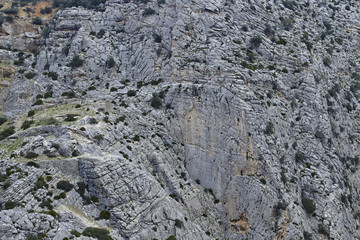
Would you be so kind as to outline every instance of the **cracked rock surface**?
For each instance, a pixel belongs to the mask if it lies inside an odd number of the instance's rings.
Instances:
[[[110,0],[92,9],[77,7],[58,9],[40,29],[48,28],[49,35],[40,37],[38,28],[31,34],[25,34],[19,43],[8,42],[18,33],[7,31],[9,35],[0,37],[0,43],[8,48],[0,49],[1,66],[9,73],[1,80],[0,105],[3,115],[0,127],[0,204],[0,239],[95,239],[86,233],[89,228],[107,231],[109,239],[190,239],[360,239],[359,161],[360,19],[360,5],[358,1],[296,1],[188,0],[160,1]],[[2,25],[3,31],[15,27],[8,23]],[[38,45],[37,51],[31,52],[35,40]]]

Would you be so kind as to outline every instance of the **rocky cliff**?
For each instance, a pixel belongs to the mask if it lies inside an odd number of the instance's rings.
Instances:
[[[92,1],[93,5],[74,6],[58,0],[52,2],[22,3],[12,20],[3,17],[0,55],[2,68],[0,135],[1,142],[0,235],[4,239],[272,239],[360,239],[359,160],[360,21],[360,4],[357,0],[341,1],[173,0],[122,0]],[[6,3],[2,9],[4,16],[9,16],[14,4]],[[50,14],[44,7],[52,7]],[[29,32],[15,30],[27,28]]]

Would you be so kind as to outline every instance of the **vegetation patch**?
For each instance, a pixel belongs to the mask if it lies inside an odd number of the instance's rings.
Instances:
[[[82,234],[84,236],[86,236],[96,238],[99,240],[112,240],[113,238],[109,235],[109,231],[105,229],[90,227],[86,227]]]

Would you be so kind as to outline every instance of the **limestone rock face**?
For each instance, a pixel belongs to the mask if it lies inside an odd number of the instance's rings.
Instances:
[[[58,9],[47,23],[48,36],[40,35],[46,25],[24,32],[18,39],[20,22],[3,23],[0,54],[2,71],[0,108],[7,119],[0,126],[1,151],[0,174],[0,239],[26,239],[30,236],[46,239],[91,239],[87,232],[90,228],[105,229],[112,239],[194,239],[360,239],[359,162],[359,109],[360,71],[359,52],[360,6],[358,1],[297,1],[169,0],[163,1],[109,0],[95,8],[77,7]],[[39,45],[39,51],[30,53],[34,42]],[[4,47],[17,39],[10,48]]]

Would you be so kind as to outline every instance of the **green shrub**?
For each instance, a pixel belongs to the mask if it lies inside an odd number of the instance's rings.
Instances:
[[[77,68],[83,65],[84,61],[85,60],[83,60],[78,56],[80,55],[75,55],[72,59],[70,63],[69,62],[68,66],[73,68]]]
[[[110,90],[110,92],[115,92],[119,90],[115,87],[111,87]]]
[[[38,25],[42,25],[42,19],[40,17],[36,17],[32,19],[32,24]]]
[[[284,202],[279,201],[274,207],[273,214],[274,212],[275,217],[279,218],[281,215],[281,210],[286,210],[287,204]]]
[[[152,15],[156,13],[154,9],[150,8],[145,8],[142,14],[144,16],[148,16]]]
[[[260,182],[265,185],[266,183],[266,179],[262,178],[260,178]]]
[[[6,201],[5,204],[4,209],[7,210],[15,208],[17,205],[17,203],[10,200]]]
[[[62,180],[57,183],[57,188],[63,190],[67,192],[71,190],[73,187],[73,186],[70,182],[65,180]]]
[[[90,227],[86,227],[82,234],[84,236],[86,236],[96,238],[99,240],[112,240],[111,236],[109,235],[109,231],[105,229]]]
[[[295,22],[296,21],[292,18],[285,18],[281,17],[279,18],[283,27],[286,31],[290,31],[292,29]]]
[[[42,233],[44,234],[32,235],[28,235],[26,239],[27,240],[44,240],[46,238],[46,234]]]
[[[318,224],[318,233],[322,234],[328,237],[330,236],[329,230],[326,226],[322,224]]]
[[[103,135],[99,134],[98,134],[94,136],[94,139],[100,142],[101,141],[104,139]]]
[[[46,118],[40,119],[37,123],[37,125],[45,126],[50,125],[58,125],[59,122],[54,118],[52,117],[48,117],[50,118]]]
[[[165,240],[176,240],[176,237],[174,235],[172,235],[170,236]]]
[[[151,106],[157,109],[160,109],[162,106],[162,101],[160,97],[156,94],[154,94],[152,99],[151,100]]]
[[[301,152],[302,151],[297,151],[295,154],[295,161],[298,162],[304,162],[306,160],[306,156],[305,153]]]
[[[30,128],[31,126],[34,122],[33,120],[25,120],[22,125],[21,128],[22,129],[24,130]]]
[[[82,7],[91,9],[96,8],[99,4],[104,3],[105,3],[105,0],[95,0],[85,1],[87,0],[82,1],[64,0],[54,0],[53,3],[53,7],[58,8],[65,8],[82,6]]]
[[[28,113],[28,117],[31,117],[35,115],[35,111],[34,110],[30,110]]]
[[[42,32],[42,35],[45,39],[49,37],[51,32],[51,29],[49,27],[45,27]]]
[[[302,198],[302,203],[304,208],[306,212],[310,214],[312,213],[316,210],[316,206],[313,201],[313,200],[303,197]]]
[[[58,74],[55,72],[48,72],[48,76],[51,78],[53,79],[51,80],[57,80],[58,78]]]
[[[12,126],[10,127],[9,127],[5,129],[0,132],[0,141],[14,134],[15,132],[15,128],[16,127]]]
[[[104,36],[105,32],[105,31],[106,30],[102,29],[97,33],[96,37],[97,35],[97,38],[102,38]]]
[[[32,72],[27,72],[29,73],[25,73],[24,75],[27,79],[31,79],[35,77],[36,75],[36,73]]]
[[[268,123],[264,132],[265,132],[266,135],[270,135],[274,134],[275,130],[274,132],[274,126],[272,122],[271,121],[269,122]]]
[[[52,9],[50,7],[46,7],[40,10],[41,15],[42,14],[48,14],[52,12]]]
[[[44,208],[46,207],[47,209],[52,210],[53,208],[52,201],[49,199],[45,199],[47,200],[43,200],[40,204],[39,207]]]
[[[42,105],[43,104],[43,100],[39,99],[37,99],[34,104],[35,105]]]
[[[62,49],[62,53],[66,55],[67,56],[68,56],[70,48],[71,48],[71,45],[70,44],[66,44]]]
[[[85,194],[86,186],[84,182],[78,182],[77,184],[78,188],[77,192],[81,195],[84,195]]]
[[[35,158],[39,156],[37,153],[33,152],[28,152],[25,156],[25,158],[30,159]]]
[[[127,96],[131,97],[132,96],[136,96],[136,90],[130,90],[127,92]]]
[[[94,196],[91,196],[91,201],[95,203],[96,202],[98,202],[98,197]]]
[[[157,43],[161,43],[162,39],[163,38],[159,35],[155,33],[153,33],[153,37],[155,42]]]
[[[99,215],[99,219],[110,219],[110,212],[106,210],[102,210],[104,211],[101,211]]]
[[[7,120],[7,118],[5,117],[0,116],[0,126],[6,122]]]
[[[36,163],[32,161],[30,161],[26,163],[26,166],[31,166],[36,168],[40,168],[40,166]]]
[[[66,197],[66,192],[63,192],[58,195],[53,198],[57,200],[61,199],[65,199]]]
[[[258,35],[255,36],[250,39],[250,41],[251,45],[255,48],[257,48],[261,45],[262,41],[262,37]]]
[[[46,183],[44,178],[43,177],[39,177],[36,182],[35,185],[35,189],[46,188],[46,189],[48,188],[48,184]]]
[[[109,57],[108,58],[106,62],[106,66],[107,68],[111,68],[115,66],[116,63],[113,57],[111,56]]]
[[[303,234],[304,240],[314,240],[312,238],[312,234],[306,231],[304,231]]]
[[[6,8],[8,9],[4,9],[4,13],[7,14],[17,15],[18,13],[18,8]]]
[[[162,81],[163,83],[163,79],[159,78],[158,80],[151,80],[150,83],[152,85],[157,85],[161,83]]]
[[[78,119],[72,114],[67,114],[66,118],[63,120],[65,121],[72,122],[70,121],[75,121]]]
[[[81,235],[82,234],[75,230],[72,230],[70,233],[76,237],[80,237]]]
[[[324,59],[323,57],[323,63],[326,67],[330,67],[330,66],[332,62],[330,58],[329,57],[325,57]]]
[[[180,219],[175,219],[175,227],[180,228],[182,227],[183,223]]]

